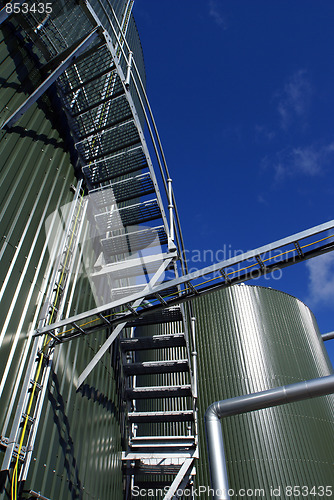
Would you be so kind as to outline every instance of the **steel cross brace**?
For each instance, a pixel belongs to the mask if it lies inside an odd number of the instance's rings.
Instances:
[[[155,294],[163,295],[163,292],[172,287],[187,286],[187,283],[210,274],[217,273],[222,269],[238,265],[250,259],[254,259],[258,256],[281,248],[300,240],[311,237],[334,228],[334,219],[328,222],[309,229],[229,259],[217,263],[199,270],[168,281],[156,286],[151,286],[145,291],[138,292],[130,296],[113,301],[104,305],[39,329],[35,335],[42,335],[50,331],[63,328],[68,325],[82,321],[90,317],[95,316],[115,308]],[[178,304],[194,298],[202,293],[211,291],[217,288],[222,287],[230,286],[234,283],[244,281],[273,271],[294,264],[323,253],[333,250],[334,246],[332,240],[329,245],[326,239],[323,245],[308,252],[304,252],[303,260],[297,255],[273,264],[266,266],[264,270],[258,269],[254,269],[254,274],[248,271],[229,280],[218,281],[213,285],[203,288],[197,288],[200,293],[196,294],[190,290],[182,293],[178,296],[167,300],[167,306]],[[137,310],[135,314],[143,316],[165,307],[167,307],[163,304],[159,303],[158,305],[152,305],[148,308]],[[123,316],[116,319],[109,320],[111,324],[116,324],[124,321]],[[127,321],[135,319],[136,315],[132,314],[126,315]],[[60,341],[62,336],[58,336]],[[240,271],[236,270],[236,274]]]
[[[87,46],[89,46],[100,34],[100,27],[95,27],[84,39],[78,42],[76,46],[65,58],[57,67],[46,79],[24,102],[4,123],[0,128],[11,127],[38,99],[57,79],[74,61],[79,55],[83,53]]]
[[[185,460],[176,476],[163,500],[177,500],[178,496],[176,494],[178,490],[182,489],[182,491],[188,482],[183,479],[188,479],[191,472],[193,465],[194,457]],[[180,487],[183,482],[187,483],[186,484],[181,488]]]
[[[78,389],[83,382],[91,372],[103,356],[120,333],[127,323],[127,321],[124,321],[116,326],[113,332],[101,347],[78,378],[77,387]],[[147,290],[156,283],[159,278],[171,262],[174,257],[171,257],[165,260],[164,260],[144,290]],[[132,306],[133,309],[137,309],[144,299],[142,298],[136,301]],[[130,311],[128,314],[131,315]]]

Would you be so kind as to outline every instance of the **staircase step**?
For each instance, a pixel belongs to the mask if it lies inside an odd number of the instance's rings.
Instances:
[[[93,278],[100,276],[108,275],[111,280],[123,279],[138,276],[144,277],[148,280],[147,276],[156,272],[159,268],[164,260],[172,256],[171,253],[159,253],[142,257],[141,258],[135,257],[123,259],[111,264],[100,265],[100,261],[96,263],[94,272],[89,275]]]
[[[144,443],[150,443],[155,444],[153,443],[159,442],[163,443],[167,441],[169,442],[173,442],[183,444],[181,443],[187,442],[194,441],[195,437],[194,435],[171,435],[153,436],[149,436],[145,435],[147,436],[137,436],[132,438],[131,441],[133,443],[143,444]]]
[[[185,410],[183,411],[176,411],[154,412],[132,412],[128,413],[128,423],[145,423],[168,422],[175,422],[194,421],[194,415],[192,410]]]
[[[100,159],[104,159],[108,156],[112,156],[117,154],[122,154],[125,150],[139,146],[141,143],[139,133],[134,120],[130,119],[130,120],[115,126],[96,135],[96,141],[93,136],[75,143],[76,148],[86,164],[96,161]]]
[[[113,101],[117,100],[117,105],[119,106],[120,97],[124,97],[124,90],[120,89],[116,92],[102,99],[98,100],[98,96],[96,92],[91,89],[96,89],[96,85],[90,83],[85,88],[86,94],[88,90],[92,96],[90,100],[91,104],[87,105],[81,102],[81,106],[75,105],[73,109],[69,108],[69,112],[70,112],[73,119],[77,119],[90,112],[91,113],[99,109],[104,105],[106,108],[106,103],[109,103],[109,110],[113,103]],[[122,119],[126,115],[129,119],[131,117],[131,113],[127,112],[127,116],[124,112]],[[82,97],[79,93],[77,101],[80,103]]]
[[[153,480],[139,481],[136,480],[135,485],[137,489],[142,490],[146,490],[146,491],[150,489],[154,490],[163,489],[166,487],[170,487],[172,483],[171,481],[164,481],[160,480],[154,481]]]
[[[122,261],[119,269],[115,266],[106,265],[96,271],[91,273],[90,277],[94,278],[102,276],[107,276],[113,280],[119,280],[127,278],[133,278],[138,276],[143,277],[147,277],[154,274],[159,268],[162,262],[162,261],[153,262],[146,264],[140,264],[136,266],[132,266],[130,261],[128,267],[124,266]],[[126,264],[127,260],[123,262]]]
[[[139,460],[143,462],[141,463],[152,464],[155,462],[156,466],[160,464],[167,466],[179,464],[184,461],[185,458],[190,458],[195,456],[196,454],[195,450],[190,450],[180,451],[182,450],[164,451],[161,452],[153,450],[152,451],[142,452],[130,451],[122,452],[122,461],[132,461]]]
[[[127,254],[141,250],[148,247],[158,247],[167,244],[167,235],[163,226],[158,226],[156,227],[143,229],[136,231],[130,229],[127,233],[106,238],[100,240],[106,257],[107,263],[111,262],[111,257],[118,255]]]
[[[182,450],[195,446],[195,441],[193,436],[181,436],[177,437],[173,436],[157,436],[153,438],[149,436],[138,438],[132,438],[130,445],[130,449],[133,451],[140,449],[144,451],[153,448],[157,450],[167,449],[172,448],[176,448]]]
[[[136,225],[162,218],[162,216],[158,201],[155,197],[154,199],[149,200],[124,207],[122,207],[112,211],[99,213],[95,217],[96,223],[102,232],[113,231],[113,230],[122,229],[126,226],[136,226]]]
[[[151,475],[159,476],[164,475],[175,475],[179,472],[180,464],[163,465],[159,465],[146,463],[141,463],[138,461],[136,461],[136,465],[131,467],[123,467],[123,473],[125,475],[135,475],[133,476],[142,475],[148,476]],[[127,461],[123,461],[123,466],[127,463]]]
[[[182,386],[160,386],[142,387],[130,388],[125,390],[125,395],[126,399],[130,400],[137,399],[162,398],[183,397],[193,396],[192,395],[191,385],[184,385]]]
[[[182,372],[189,372],[189,364],[187,359],[182,359],[180,360],[175,360],[153,361],[138,363],[130,363],[123,365],[123,368],[125,375],[133,375],[152,374]]]
[[[174,321],[182,321],[183,318],[179,307],[177,306],[172,307],[160,310],[154,313],[149,314],[129,322],[130,327],[153,325],[162,324],[167,322],[168,323]]]
[[[161,335],[155,335],[151,337],[147,337],[126,339],[122,339],[120,343],[122,351],[131,351],[151,349],[156,349],[170,347],[177,347],[186,345],[185,338],[183,333],[175,333],[177,334]]]
[[[95,186],[103,182],[109,181],[120,176],[135,172],[141,171],[147,167],[147,161],[140,143],[137,146],[131,149],[127,149],[120,153],[112,155],[102,160],[94,162],[84,167],[83,168],[83,172],[89,183]]]
[[[87,80],[83,81],[83,80],[74,86],[70,88],[67,84],[67,88],[62,92],[63,98],[65,98],[65,96],[70,95],[69,99],[70,99],[69,105],[70,104],[73,98],[73,94],[79,90],[83,90],[85,86],[106,75],[113,72],[115,68],[112,66],[108,66],[101,71],[96,73],[89,77],[87,76]],[[66,84],[65,78],[64,80],[65,84]]]
[[[155,191],[155,187],[149,172],[141,173],[142,174],[133,175],[127,178],[116,181],[100,188],[94,189],[90,191],[90,195],[92,195],[94,202],[100,208],[109,206],[115,203],[115,200],[118,203],[154,193]]]

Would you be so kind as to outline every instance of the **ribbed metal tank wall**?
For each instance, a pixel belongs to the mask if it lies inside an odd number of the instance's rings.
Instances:
[[[1,311],[0,348],[0,432],[2,437],[8,436],[31,347],[33,333],[45,295],[52,268],[45,228],[47,217],[74,198],[69,186],[77,183],[67,141],[63,134],[66,128],[59,120],[60,114],[48,97],[43,97],[25,113],[10,131],[2,131],[0,138],[1,163],[0,170],[1,195],[0,200],[1,235],[0,246],[1,263],[0,304]],[[122,498],[122,480],[120,454],[121,405],[116,362],[112,365],[107,355],[76,394],[76,379],[106,339],[106,331],[83,340],[64,345],[56,349],[52,372],[25,489],[38,491],[47,498],[71,499],[78,498],[93,499]],[[41,79],[33,53],[27,50],[20,35],[21,29],[13,19],[0,30],[0,108],[2,118],[14,111]],[[94,306],[89,285],[84,277],[79,282],[72,300],[67,306],[73,311]],[[8,480],[0,493],[1,500],[10,498]],[[4,448],[0,448],[0,463],[2,463]],[[51,234],[56,231],[51,225]]]
[[[200,459],[197,466],[197,486],[210,484],[203,419],[206,408],[215,401],[264,390],[283,385],[328,375],[333,371],[318,330],[314,316],[308,308],[296,298],[275,290],[258,287],[240,285],[210,294],[194,301],[194,312],[197,318]],[[334,397],[329,396],[223,419],[222,423],[230,487],[237,491],[241,489],[264,489],[266,498],[270,498],[270,487],[281,488],[281,494],[275,498],[287,498],[285,486],[302,486],[313,487],[333,485]]]
[[[48,277],[51,271],[49,248],[46,239],[45,223],[48,216],[60,206],[69,202],[74,197],[69,190],[71,183],[75,181],[73,167],[63,139],[58,133],[54,120],[56,114],[51,112],[49,102],[49,119],[45,113],[46,100],[42,109],[36,105],[31,108],[10,132],[2,131],[0,143],[1,155],[1,264],[0,268],[1,278],[1,313],[0,387],[1,405],[0,428],[2,428],[14,384],[21,375],[24,361],[27,355],[25,350],[26,334],[36,322],[39,309],[43,302]],[[6,78],[0,90],[1,107],[10,103],[15,99],[18,89],[25,90],[17,75],[26,72],[28,81],[33,78],[34,66],[28,55],[15,51],[19,41],[5,28],[0,44],[0,71]]]

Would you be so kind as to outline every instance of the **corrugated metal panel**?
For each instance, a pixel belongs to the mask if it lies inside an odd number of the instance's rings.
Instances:
[[[0,304],[1,310],[0,345],[0,431],[2,436],[8,436],[31,346],[31,336],[37,321],[52,269],[45,227],[47,217],[72,200],[71,183],[76,184],[73,165],[62,133],[66,130],[55,118],[57,114],[46,97],[33,105],[9,132],[2,131],[0,138],[1,161],[0,182],[1,189],[0,206],[1,233],[0,248]],[[71,499],[76,498],[122,498],[122,480],[120,456],[120,404],[116,386],[117,380],[107,355],[86,381],[80,392],[76,393],[76,379],[107,337],[105,331],[95,336],[57,348],[45,403],[35,445],[33,458],[25,488],[37,491],[49,498]],[[17,107],[40,79],[32,55],[19,43],[15,29],[15,19],[3,28],[0,43],[0,72],[3,77],[0,95],[0,108],[7,115]],[[67,305],[70,311],[94,306],[89,284],[83,275],[78,282],[73,297]],[[51,225],[51,232],[57,246],[56,224]],[[8,498],[6,491],[1,491],[0,499]],[[1,463],[4,450],[0,450]]]
[[[197,468],[197,485],[210,485],[208,472],[203,418],[206,408],[215,401],[331,374],[332,369],[313,314],[304,304],[295,298],[275,290],[241,285],[222,290],[198,299],[194,303],[194,311],[197,318],[200,459]],[[270,487],[302,485],[309,486],[332,485],[333,475],[334,413],[334,398],[330,396],[259,411],[226,419],[222,423],[227,458],[230,487],[237,491],[241,488],[265,488],[265,498],[270,498]],[[277,498],[287,498],[283,491]]]

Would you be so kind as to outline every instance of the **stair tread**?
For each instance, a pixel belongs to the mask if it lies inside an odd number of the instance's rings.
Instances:
[[[137,198],[154,193],[155,192],[155,188],[149,172],[139,174],[130,176],[130,177],[116,181],[99,189],[91,190],[90,193],[93,197],[94,201],[98,207],[107,207],[117,202],[117,203]]]
[[[183,441],[194,440],[195,438],[196,437],[192,435],[188,436],[178,436],[172,435],[174,436],[168,436],[164,435],[162,436],[137,436],[132,438],[131,441],[133,442],[142,441],[146,441],[146,442],[150,441],[154,442],[155,441],[173,441],[171,440],[179,441]]]
[[[183,359],[179,360],[174,360],[152,361],[136,363],[130,363],[123,365],[124,374],[129,375],[159,373],[185,372],[189,371],[189,364],[188,359]]]
[[[144,475],[146,477],[150,475],[159,476],[168,474],[169,475],[176,475],[179,471],[180,467],[180,463],[167,465],[145,464],[140,463],[136,466],[128,467],[124,468],[123,473],[126,475]],[[124,459],[123,464],[127,463]]]
[[[141,387],[129,388],[125,390],[125,396],[131,399],[140,399],[162,397],[185,397],[192,396],[191,385],[187,384],[188,385],[168,386],[155,386]]]
[[[124,207],[122,207],[115,211],[102,212],[95,215],[96,223],[103,232],[112,231],[118,229],[122,229],[126,226],[133,226],[142,223],[151,221],[162,218],[160,207],[157,199],[155,198],[150,200],[145,201]]]
[[[123,351],[135,350],[150,349],[162,348],[170,346],[172,347],[179,346],[185,346],[185,340],[184,333],[181,332],[179,333],[164,335],[157,335],[150,337],[146,337],[126,339],[122,339],[120,343],[121,347]]]
[[[141,171],[147,167],[147,161],[141,145],[140,143],[134,148],[126,149],[122,152],[100,161],[83,167],[83,173],[90,183],[97,186],[98,184],[129,173]]]
[[[176,450],[165,452],[167,451],[153,451],[146,452],[130,451],[122,452],[122,460],[157,460],[162,459],[167,461],[177,460],[194,456],[195,450]],[[167,466],[173,464],[166,464]]]
[[[165,391],[166,390],[189,389],[187,388],[191,389],[191,385],[189,384],[183,384],[185,385],[165,386],[144,386],[140,387],[140,386],[128,389],[126,389],[135,392],[149,392],[157,390]]]
[[[155,452],[161,452],[161,453],[165,450],[173,450],[177,449],[181,451],[187,450],[196,446],[196,442],[190,440],[186,442],[179,442],[149,443],[150,442],[140,444],[134,443],[130,443],[130,450],[138,452],[141,451],[145,452],[151,450],[155,450]]]
[[[168,411],[162,412],[164,411],[154,412],[132,412],[128,413],[128,422],[157,422],[180,421],[189,421],[194,420],[193,410],[184,410],[182,411]]]
[[[127,254],[138,251],[144,248],[161,246],[167,244],[167,235],[164,226],[161,225],[150,228],[142,229],[137,231],[131,230],[124,234],[116,235],[101,239],[101,243],[108,263],[111,262],[111,257],[117,255]]]

